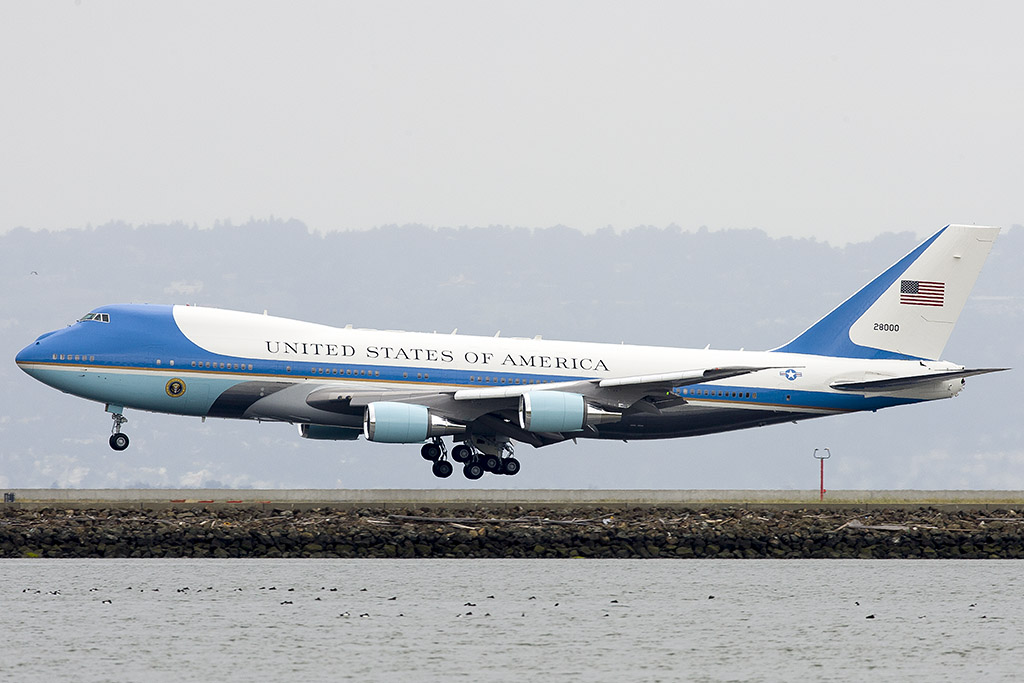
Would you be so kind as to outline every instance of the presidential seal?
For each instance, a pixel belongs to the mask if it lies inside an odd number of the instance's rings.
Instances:
[[[168,396],[175,398],[181,397],[186,392],[186,386],[183,380],[174,377],[173,379],[169,380],[165,386],[165,390]]]

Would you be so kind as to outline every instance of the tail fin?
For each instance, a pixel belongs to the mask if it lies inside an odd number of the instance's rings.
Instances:
[[[871,282],[793,340],[774,351],[857,358],[921,359],[937,360],[941,354],[1000,228],[950,225],[940,230]]]

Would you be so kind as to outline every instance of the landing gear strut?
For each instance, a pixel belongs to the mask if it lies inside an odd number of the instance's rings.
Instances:
[[[112,429],[112,433],[108,441],[111,448],[116,451],[122,451],[128,448],[130,441],[128,435],[121,432],[121,426],[129,421],[119,412],[112,412],[111,416],[114,423]]]

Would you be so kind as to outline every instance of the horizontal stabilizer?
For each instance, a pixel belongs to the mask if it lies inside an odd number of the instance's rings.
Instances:
[[[845,382],[832,382],[831,387],[835,390],[867,393],[876,392],[890,392],[910,389],[931,383],[1008,370],[1008,368],[982,368],[978,369],[967,369],[910,376],[886,378],[865,381]]]

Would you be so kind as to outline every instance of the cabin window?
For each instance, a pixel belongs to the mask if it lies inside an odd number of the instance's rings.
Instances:
[[[248,364],[248,370],[251,371],[253,370],[253,366],[252,364]]]

